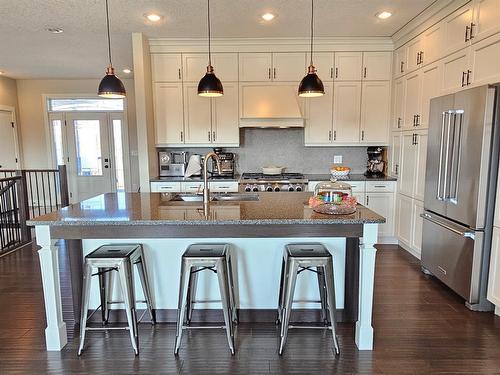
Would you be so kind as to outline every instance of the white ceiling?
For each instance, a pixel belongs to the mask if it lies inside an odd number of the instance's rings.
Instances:
[[[104,0],[0,0],[0,69],[13,78],[95,78],[103,76],[107,60],[105,29]],[[131,32],[144,32],[148,37],[193,38],[206,36],[206,0],[110,0],[113,61],[117,69],[132,67]],[[213,37],[303,37],[309,35],[310,0],[211,0]],[[315,33],[319,36],[390,36],[436,0],[315,0]],[[164,19],[157,24],[149,23],[142,15],[153,11],[163,15]],[[260,15],[268,11],[275,13],[279,16],[269,24],[261,22]],[[381,10],[390,10],[394,15],[390,19],[382,21],[373,16]],[[44,30],[48,27],[61,27],[65,31],[61,34],[52,34]]]

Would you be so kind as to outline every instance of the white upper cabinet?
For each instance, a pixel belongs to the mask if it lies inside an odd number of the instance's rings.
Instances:
[[[323,82],[332,81],[334,76],[334,52],[314,52],[313,55],[313,64],[317,70],[317,74]],[[306,53],[306,66],[309,66],[310,62],[310,53]]]
[[[421,64],[421,60],[423,53],[423,44],[422,35],[419,35],[414,39],[410,41],[407,45],[407,72],[411,72],[418,68]]]
[[[495,83],[500,81],[500,34],[496,34],[470,46],[470,66],[471,73],[470,82],[475,85],[479,85],[491,83]],[[500,9],[500,4],[498,6]]]
[[[266,81],[271,81],[272,77],[272,53],[239,53],[239,77],[240,81],[248,82],[255,81],[259,82]]]
[[[397,177],[399,174],[400,167],[401,145],[401,132],[393,132],[391,138],[390,161],[390,175]]]
[[[273,65],[272,74],[272,79],[275,81],[286,81],[299,82],[303,78],[307,71],[306,60],[306,54],[302,52],[297,53],[293,53],[273,53],[272,56]]]
[[[152,76],[153,82],[178,82],[182,80],[182,58],[180,53],[174,53],[170,54],[151,54]]]
[[[444,45],[445,47],[443,56],[446,56],[466,47],[470,44],[470,29],[472,21],[473,11],[473,5],[471,1],[469,3],[460,8],[444,19]]]
[[[363,52],[363,80],[368,80],[373,81],[375,80],[380,81],[391,80],[391,66],[392,52]]]
[[[443,59],[443,93],[449,93],[458,91],[467,86],[471,78],[468,74],[469,70],[469,49],[463,49]]]
[[[355,143],[359,142],[360,136],[360,119],[361,97],[361,82],[338,82],[334,84],[334,99],[333,114],[334,138],[336,143]]]
[[[216,76],[223,82],[234,82],[238,81],[238,53],[214,53],[212,56],[212,64],[214,68]],[[208,55],[205,53],[195,53],[191,54],[182,54],[183,64],[183,78],[184,82],[198,82],[205,75],[208,62]]]
[[[390,119],[390,93],[391,95],[390,81],[372,81],[368,82],[363,82],[362,87],[361,114],[361,142],[371,144],[388,144],[388,127]]]
[[[362,62],[363,56],[362,52],[339,52],[335,54],[335,75],[334,80],[339,81],[360,81],[362,78]]]
[[[498,0],[474,0],[474,12],[472,30],[472,43],[477,42],[487,37],[500,32],[500,5]]]
[[[419,71],[415,71],[405,76],[405,80],[406,92],[405,90],[404,120],[402,128],[405,129],[411,129],[417,126],[420,114],[421,104],[421,96],[422,88],[421,75]]]
[[[441,96],[443,78],[442,77],[442,62],[436,62],[436,63],[423,67],[421,72],[422,82],[421,110],[420,127],[423,128],[428,128],[429,122],[430,100],[434,97]]]
[[[211,119],[211,99],[204,97],[198,96],[197,91],[197,84],[184,84],[184,108],[185,130],[185,143],[190,144],[206,144],[211,143],[212,138]]]
[[[154,83],[153,87],[154,93],[154,116],[156,135],[156,145],[175,144],[182,144],[184,140],[183,98],[182,83]]]
[[[329,145],[333,140],[332,120],[333,112],[333,83],[324,83],[325,91],[325,95],[315,98],[305,98],[305,114],[306,118],[305,131],[305,145]]]
[[[445,30],[444,23],[440,22],[428,29],[423,33],[423,47],[421,57],[421,64],[428,64],[440,59],[444,49],[444,38]]]
[[[403,127],[404,119],[405,94],[405,86],[406,80],[404,77],[394,80],[393,96],[393,113],[392,126],[393,130],[399,130]]]
[[[221,97],[212,98],[212,135],[211,140],[213,144],[230,145],[239,145],[239,106],[238,99],[239,91],[237,83],[223,83],[224,87],[224,95]]]
[[[394,52],[394,60],[393,69],[395,76],[395,77],[399,77],[406,73],[407,69],[407,47],[403,46],[399,48]]]

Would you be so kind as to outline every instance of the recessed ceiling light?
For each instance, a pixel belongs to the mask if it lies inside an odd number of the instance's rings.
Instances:
[[[261,18],[266,21],[272,21],[276,16],[274,14],[270,13],[266,13],[262,15]]]
[[[161,15],[153,13],[149,13],[144,15],[148,20],[152,22],[156,22],[160,21],[163,17]]]
[[[130,69],[123,69],[122,71],[124,72],[122,73],[129,74],[133,71]]]
[[[376,16],[380,19],[387,19],[392,16],[392,13],[387,11],[383,11],[378,13],[377,14]]]
[[[47,31],[54,34],[60,34],[64,32],[64,30],[62,28],[58,27],[50,27],[46,28],[46,30]]]

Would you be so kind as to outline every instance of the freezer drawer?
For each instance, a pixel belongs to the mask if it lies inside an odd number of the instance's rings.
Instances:
[[[422,215],[423,219],[422,257],[421,260],[423,266],[444,283],[470,303],[475,303],[478,297],[477,277],[474,273],[476,255],[474,251],[481,251],[483,237],[482,232],[472,232],[467,228],[433,214],[427,212]]]

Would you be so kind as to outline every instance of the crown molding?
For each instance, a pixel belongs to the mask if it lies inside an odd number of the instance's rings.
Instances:
[[[471,1],[472,0],[437,0],[426,9],[410,21],[393,35],[392,37],[395,49],[400,47],[423,32],[437,23],[462,6]]]
[[[310,38],[213,38],[211,42],[213,52],[304,52],[310,49]],[[395,48],[391,37],[318,37],[314,39],[314,49],[316,52],[327,51],[391,51]],[[149,41],[151,53],[194,52],[207,52],[207,38],[151,38]]]

